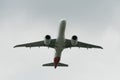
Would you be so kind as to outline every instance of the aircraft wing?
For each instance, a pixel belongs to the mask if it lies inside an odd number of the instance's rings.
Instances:
[[[71,44],[71,40],[67,39],[66,38],[65,47],[66,48],[76,47],[89,48],[97,48],[104,49],[100,46],[95,45],[82,42],[78,41],[78,44],[77,45],[73,45]]]
[[[43,47],[41,46],[46,47],[54,48],[55,46],[56,39],[52,39],[49,45],[45,45],[44,42],[44,41],[31,42],[31,43],[22,44],[14,46],[14,48],[19,47],[31,47],[29,48],[34,47]]]

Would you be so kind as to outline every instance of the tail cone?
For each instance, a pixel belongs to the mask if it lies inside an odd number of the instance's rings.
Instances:
[[[60,57],[55,57],[54,60],[54,67],[56,68],[60,60]]]

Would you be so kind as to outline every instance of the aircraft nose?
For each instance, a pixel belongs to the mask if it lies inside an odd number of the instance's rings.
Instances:
[[[60,57],[55,57],[54,60],[54,67],[56,68],[60,60]]]
[[[65,24],[66,22],[66,20],[62,20],[61,22]]]

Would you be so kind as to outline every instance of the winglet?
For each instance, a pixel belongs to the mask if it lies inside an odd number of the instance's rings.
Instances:
[[[103,49],[103,47],[99,46],[100,49]]]
[[[18,47],[16,46],[12,47],[14,48]]]
[[[94,47],[97,48],[103,49],[103,47],[99,46]]]
[[[103,47],[100,48],[103,49]]]
[[[20,47],[21,46],[17,45],[12,48]]]
[[[24,45],[17,45],[12,48],[21,47]]]

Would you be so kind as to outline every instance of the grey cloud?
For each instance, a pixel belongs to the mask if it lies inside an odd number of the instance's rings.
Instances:
[[[38,80],[42,79],[46,80],[51,79],[67,79],[71,80],[75,79],[88,80],[112,80],[112,78],[116,79],[120,80],[119,73],[120,68],[115,66],[120,66],[119,61],[119,57],[120,55],[117,53],[120,53],[119,48],[120,43],[119,40],[119,33],[120,35],[119,28],[120,24],[119,23],[120,18],[119,16],[120,12],[119,10],[120,6],[119,5],[120,1],[104,0],[1,0],[0,3],[0,49],[1,47],[0,54],[0,71],[1,69],[0,75],[2,75],[1,80],[14,80],[27,79],[31,80],[35,79]],[[30,50],[25,48],[21,48],[15,49],[11,48],[16,44],[29,42],[38,40],[42,40],[46,34],[50,34],[53,38],[57,36],[57,33],[59,24],[59,20],[63,18],[65,18],[67,21],[66,37],[69,38],[74,34],[78,35],[80,41],[83,41],[92,43],[99,44],[105,48],[102,50],[96,50],[94,49],[90,50],[73,48],[72,50],[67,49],[63,52],[62,61],[67,63],[71,66],[68,68],[59,68],[55,70],[52,68],[46,68],[40,67],[42,64],[51,61],[54,55],[54,50],[45,48],[39,48],[41,49],[35,48]],[[27,52],[29,55],[26,56]]]

